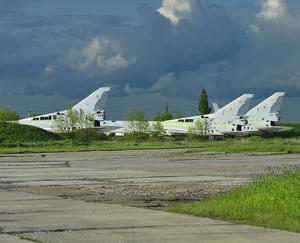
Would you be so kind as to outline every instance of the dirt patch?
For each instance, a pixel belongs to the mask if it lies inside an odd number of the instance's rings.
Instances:
[[[194,201],[206,199],[216,195],[223,194],[238,187],[236,186],[221,186],[202,183],[203,184],[153,185],[96,185],[79,187],[57,186],[38,187],[30,188],[21,188],[17,190],[46,195],[56,196],[58,197],[82,200],[90,202],[98,202],[105,203],[122,204],[141,207],[167,207],[179,202]]]

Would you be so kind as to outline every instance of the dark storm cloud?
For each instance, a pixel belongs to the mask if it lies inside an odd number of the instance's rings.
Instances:
[[[58,92],[69,97],[76,98],[103,85],[113,86],[119,95],[126,94],[159,92],[165,96],[197,98],[203,87],[207,89],[211,97],[229,98],[245,92],[253,92],[262,97],[279,90],[286,91],[295,97],[300,91],[300,74],[298,66],[299,61],[300,21],[299,13],[294,6],[294,11],[282,0],[265,0],[230,8],[216,5],[208,5],[202,6],[198,0],[164,0],[159,11],[146,4],[141,5],[139,9],[139,18],[135,20],[118,16],[78,15],[39,16],[22,13],[22,7],[25,1],[0,1],[0,11],[10,14],[0,15],[0,45],[1,83],[11,90],[17,89],[27,95],[43,94],[48,95]]]
[[[15,11],[18,10],[26,4],[26,2],[33,1],[37,2],[41,0],[0,0],[0,10],[1,14],[10,14]]]
[[[134,92],[149,91],[153,90],[152,87],[156,87],[155,91],[161,91],[168,95],[183,96],[189,93],[198,92],[197,89],[207,85],[206,81],[195,77],[197,80],[191,82],[188,80],[182,84],[177,80],[186,71],[197,70],[204,65],[220,62],[227,58],[235,55],[239,52],[241,43],[244,34],[239,25],[232,23],[222,7],[212,5],[204,8],[199,4],[190,21],[185,19],[181,19],[176,26],[169,19],[162,15],[155,9],[147,5],[143,5],[139,8],[140,16],[138,24],[130,29],[128,28],[117,34],[112,32],[104,36],[99,34],[92,40],[80,49],[73,52],[73,57],[69,64],[73,67],[73,72],[81,72],[85,71],[89,73],[90,77],[96,80],[104,80],[117,86],[126,93],[130,94]],[[174,73],[174,82],[178,81],[175,87],[171,80],[167,85],[163,85],[162,90],[158,90],[157,82],[170,73]],[[111,63],[115,64],[111,72],[109,72]]]

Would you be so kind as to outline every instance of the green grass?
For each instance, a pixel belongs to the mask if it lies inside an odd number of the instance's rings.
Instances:
[[[189,142],[162,142],[164,143],[156,142],[142,142],[138,143],[129,141],[128,142],[120,141],[99,141],[84,143],[86,142],[79,142],[69,139],[68,140],[44,142],[28,143],[24,143],[0,144],[0,153],[4,154],[21,153],[55,152],[68,152],[91,151],[107,151],[130,150],[138,150],[161,149],[167,149],[190,148],[198,148],[200,144]]]
[[[230,193],[203,201],[191,203],[182,203],[169,210],[172,212],[212,218],[236,222],[237,223],[246,224],[296,232],[300,233],[300,170],[278,175],[270,175],[261,177],[248,186],[236,190]]]
[[[258,136],[251,136],[251,137],[228,139],[219,141],[213,141],[204,143],[202,149],[198,149],[187,151],[191,153],[196,152],[218,152],[230,153],[253,152],[257,152],[294,153],[300,153],[300,138],[282,138],[278,137],[272,138],[265,138]]]
[[[31,126],[21,125],[17,123],[7,122],[0,122],[0,142],[2,143],[6,143],[6,144],[10,143],[35,142],[61,140],[62,138],[58,135],[54,133],[49,132],[39,128]]]
[[[40,152],[53,152],[76,151],[88,151],[95,150],[95,151],[118,150],[158,149],[189,148],[188,152],[216,152],[235,153],[246,152],[255,153],[260,152],[283,153],[300,153],[300,124],[296,123],[291,123],[277,124],[293,127],[293,129],[279,133],[256,133],[246,137],[229,138],[218,141],[201,141],[197,140],[191,141],[186,140],[178,141],[173,141],[157,137],[152,137],[147,134],[136,136],[129,134],[123,137],[117,137],[113,139],[109,136],[96,132],[92,129],[80,130],[76,132],[57,135],[35,127],[27,126],[14,123],[10,123],[0,122],[0,153],[17,153]]]

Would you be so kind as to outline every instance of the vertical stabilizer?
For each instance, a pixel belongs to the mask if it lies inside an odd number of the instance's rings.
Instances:
[[[217,112],[219,109],[219,107],[217,103],[212,103],[213,108],[214,112]]]
[[[283,98],[285,94],[284,92],[278,92],[276,93],[275,93],[271,96],[263,101],[253,108],[246,114],[249,121],[250,120],[260,121],[267,120],[278,121],[279,119],[278,113],[279,113]]]
[[[236,118],[234,117],[240,116],[246,113],[249,109],[250,104],[251,100],[254,96],[253,94],[244,94],[230,103],[225,106],[217,111],[215,114],[214,118],[216,122],[224,123],[228,123],[228,121],[232,121]]]
[[[103,97],[104,93],[110,91],[110,88],[108,87],[102,87],[97,90],[84,99],[74,106],[73,105],[73,109],[79,110],[81,109],[85,111],[86,112],[91,112],[95,111],[96,107],[96,105],[99,101]]]

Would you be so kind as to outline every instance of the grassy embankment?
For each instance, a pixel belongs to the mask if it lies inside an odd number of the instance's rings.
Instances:
[[[199,143],[194,141],[174,141],[151,138],[148,136],[136,139],[131,136],[120,137],[113,139],[109,136],[99,133],[89,129],[66,134],[54,134],[38,128],[30,126],[22,125],[15,123],[10,123],[0,122],[0,153],[13,153],[46,152],[89,151],[99,151],[122,150],[162,149],[163,148],[167,149],[182,148],[195,148],[199,147]]]
[[[231,221],[242,224],[246,224],[296,232],[300,233],[300,170],[295,170],[284,174],[263,176],[258,178],[251,184],[249,186],[238,189],[230,193],[203,201],[191,203],[182,203],[169,210],[169,211],[173,212],[224,220]]]
[[[57,135],[34,127],[11,123],[2,123],[0,125],[0,153],[15,153],[38,152],[52,152],[75,151],[90,151],[94,150],[98,151],[113,150],[127,150],[152,149],[193,148],[188,152],[224,152],[228,153],[245,152],[262,152],[285,153],[300,153],[300,124],[295,123],[279,124],[284,125],[292,126],[294,129],[285,132],[268,134],[262,133],[256,133],[250,136],[244,137],[229,138],[218,141],[208,141],[202,142],[198,140],[192,140],[172,141],[168,139],[159,139],[148,136],[140,138],[135,138],[129,135],[124,137],[117,137],[113,139],[109,136],[91,131],[83,131],[75,133]]]

